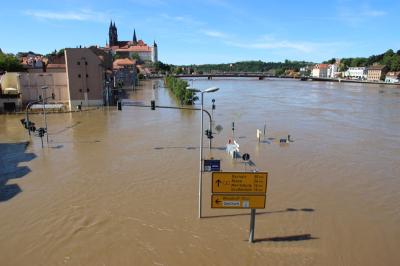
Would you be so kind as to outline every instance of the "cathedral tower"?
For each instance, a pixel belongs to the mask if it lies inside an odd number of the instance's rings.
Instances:
[[[115,21],[113,24],[111,20],[109,28],[109,46],[113,46],[118,45],[118,36],[117,29],[115,25]]]
[[[133,39],[132,38],[133,45],[137,45],[137,39],[135,30],[134,28]]]
[[[153,62],[158,62],[158,47],[155,41],[154,40],[153,46],[151,50],[152,51],[151,56],[152,63]]]

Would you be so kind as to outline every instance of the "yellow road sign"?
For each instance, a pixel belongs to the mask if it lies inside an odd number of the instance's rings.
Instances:
[[[245,209],[261,209],[265,208],[265,204],[266,196],[264,195],[231,195],[213,194],[211,198],[211,208],[222,208]]]
[[[268,173],[266,172],[244,173],[246,172],[212,172],[212,193],[266,193],[267,187],[267,183]]]

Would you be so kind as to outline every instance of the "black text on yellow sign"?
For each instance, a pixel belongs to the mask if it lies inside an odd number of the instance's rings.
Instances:
[[[240,209],[264,209],[265,207],[266,195],[228,195],[214,194],[211,198],[211,208],[219,208]]]
[[[212,193],[266,193],[267,189],[267,185],[268,173],[266,172],[247,173],[241,172],[212,172]]]

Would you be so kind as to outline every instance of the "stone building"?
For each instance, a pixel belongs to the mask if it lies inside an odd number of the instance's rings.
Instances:
[[[385,76],[388,71],[388,69],[386,66],[382,65],[374,65],[367,68],[367,80],[372,81],[378,81],[383,80]]]
[[[6,109],[20,110],[25,107],[28,102],[37,100],[43,92],[42,87],[47,87],[45,94],[49,96],[54,92],[55,99],[49,102],[62,104],[64,110],[74,110],[79,105],[85,107],[103,105],[108,91],[106,91],[106,81],[111,82],[112,71],[112,56],[94,47],[89,48],[67,48],[64,50],[65,60],[66,64],[47,64],[45,68],[35,68],[22,73],[8,72],[3,75],[0,82],[1,92],[0,111]]]

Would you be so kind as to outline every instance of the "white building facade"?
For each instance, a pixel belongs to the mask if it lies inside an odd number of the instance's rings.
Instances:
[[[385,82],[388,83],[400,83],[400,72],[388,72],[385,78]]]
[[[312,77],[323,78],[327,78],[328,76],[328,64],[316,64],[312,70]]]
[[[335,64],[330,64],[327,69],[327,77],[330,78],[335,78],[337,76],[338,66]]]
[[[347,71],[344,72],[344,76],[349,78],[352,79],[361,79],[363,80],[367,78],[367,71],[366,67],[349,67]]]

